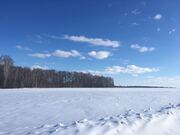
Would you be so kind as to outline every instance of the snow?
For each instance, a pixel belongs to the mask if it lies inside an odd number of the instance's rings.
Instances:
[[[176,89],[146,89],[110,88],[98,88],[90,89],[92,88],[82,89],[78,88],[74,89],[66,88],[60,89],[12,89],[4,90],[0,89],[0,135],[150,135],[154,134],[161,135],[180,135],[180,113],[180,90]]]

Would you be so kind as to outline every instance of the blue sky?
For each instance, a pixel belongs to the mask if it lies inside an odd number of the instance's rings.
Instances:
[[[24,66],[34,68],[44,68],[60,70],[75,71],[90,72],[94,74],[102,74],[106,76],[112,76],[115,80],[115,84],[128,85],[147,85],[180,86],[180,72],[179,68],[180,64],[180,37],[180,17],[179,0],[153,0],[149,1],[137,0],[78,0],[74,1],[66,0],[17,0],[0,0],[0,54],[9,54],[14,60],[16,65]]]

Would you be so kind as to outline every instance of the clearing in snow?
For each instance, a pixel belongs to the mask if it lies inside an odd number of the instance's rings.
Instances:
[[[0,135],[153,135],[151,134],[160,135],[180,135],[180,91],[177,89],[135,89],[109,88],[79,89],[81,88],[73,89],[63,88],[61,89],[16,89],[0,90]]]

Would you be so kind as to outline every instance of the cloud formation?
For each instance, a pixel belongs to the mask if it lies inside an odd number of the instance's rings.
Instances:
[[[151,68],[145,67],[141,67],[134,65],[128,65],[127,67],[117,66],[107,67],[105,70],[106,72],[111,74],[124,73],[134,75],[144,74],[146,73],[157,72],[160,70],[157,68]]]
[[[31,67],[32,71],[34,69],[41,69],[46,70],[50,68],[38,65],[34,65],[32,66]]]
[[[88,53],[88,55],[97,59],[101,59],[99,60],[104,59],[105,59],[109,57],[110,56],[110,52],[106,51],[97,51],[99,52],[95,51],[92,51]]]
[[[77,50],[65,51],[61,50],[57,50],[53,52],[52,55],[52,56],[65,58],[74,57],[82,56],[81,55]]]
[[[176,31],[176,29],[171,29],[169,32],[170,35]]]
[[[155,48],[153,47],[140,46],[139,44],[133,44],[132,43],[131,48],[136,50],[142,53],[147,52],[151,52],[155,50]]]
[[[157,14],[154,16],[154,20],[161,20],[162,19],[162,15],[161,14]]]
[[[95,75],[105,75],[120,74],[129,74],[133,76],[137,76],[143,74],[155,72],[157,72],[160,70],[157,68],[141,67],[140,66],[132,65],[128,65],[125,67],[119,66],[115,66],[107,67],[103,70],[101,71],[93,70],[79,71],[82,72],[87,73],[91,73]]]
[[[39,58],[46,58],[51,57],[51,54],[45,53],[35,53],[31,54],[28,54],[29,56]]]
[[[92,44],[98,46],[112,47],[115,48],[120,46],[120,42],[118,41],[106,39],[98,38],[90,38],[83,36],[70,36],[66,35],[65,34],[64,39],[70,40],[76,42],[82,42]]]
[[[137,15],[141,13],[142,12],[137,9],[133,9],[135,10],[131,11],[132,14]]]
[[[73,57],[80,57],[80,59],[85,59],[85,57],[80,54],[81,53],[76,50],[67,51],[61,50],[55,50],[54,52],[50,53],[38,53],[28,54],[29,56],[39,58],[48,58],[53,56],[56,57],[66,58]]]
[[[15,47],[20,50],[28,51],[32,51],[32,49],[30,49],[30,48],[19,45],[16,45]]]

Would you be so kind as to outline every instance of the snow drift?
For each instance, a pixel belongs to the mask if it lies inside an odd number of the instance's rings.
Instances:
[[[27,89],[30,91],[24,90],[0,90],[0,135],[154,135],[180,135],[180,90],[164,89],[140,89],[142,90],[134,89],[128,89],[122,90],[118,89],[114,90],[108,89],[86,89],[86,91],[77,89],[52,89],[45,90],[37,89]]]
[[[20,134],[29,135],[154,135],[180,135],[180,104],[176,105],[178,106],[170,105],[162,108],[158,111],[154,113],[151,109],[145,110],[145,111],[141,113],[135,112],[132,110],[127,111],[125,114],[121,115],[107,117],[99,119],[95,121],[93,121],[85,119],[71,123],[70,125],[67,125],[60,123],[53,125],[42,125],[33,129],[30,131],[22,133]]]

